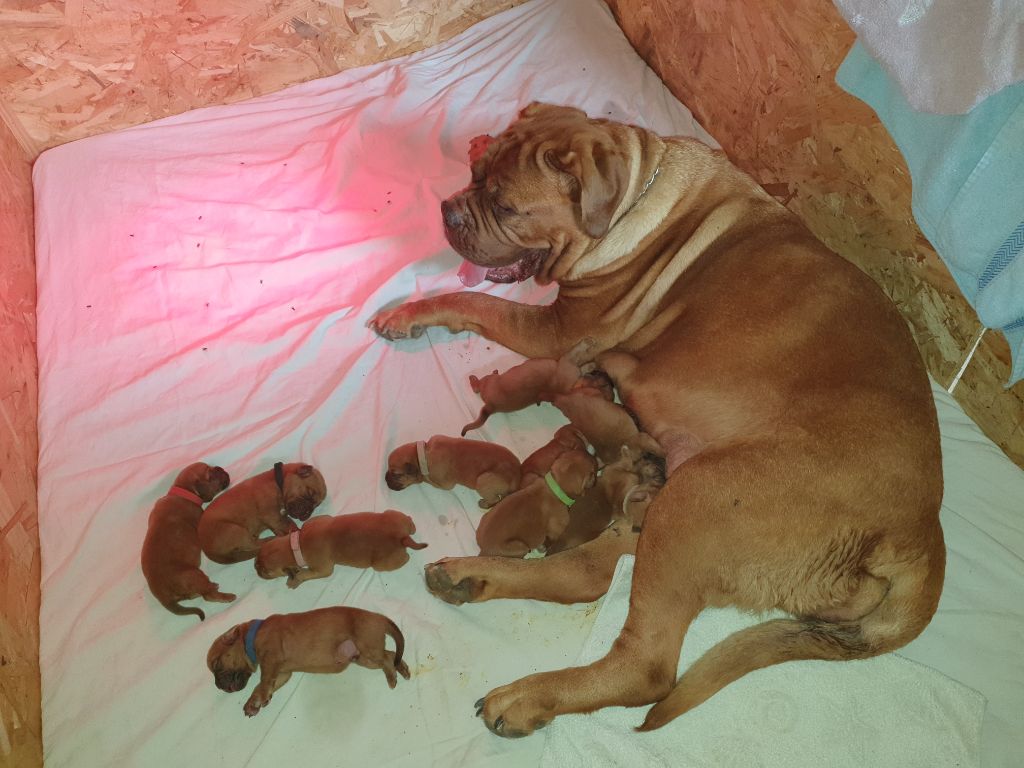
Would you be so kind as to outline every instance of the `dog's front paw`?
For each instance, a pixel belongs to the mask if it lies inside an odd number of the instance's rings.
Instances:
[[[404,304],[389,310],[383,310],[379,312],[369,321],[368,326],[379,336],[391,341],[409,338],[419,338],[426,327],[419,321],[414,307],[409,304]]]
[[[458,574],[453,572],[456,568],[457,559],[446,559],[425,566],[425,579],[428,590],[438,598],[454,605],[459,605],[477,600],[483,592],[483,583],[478,579],[471,577],[459,578]]]
[[[554,704],[544,692],[546,687],[543,683],[543,675],[535,675],[496,689],[483,698],[476,702],[476,714],[484,719],[486,727],[497,735],[507,738],[519,738],[529,735],[548,724],[554,715]]]
[[[246,703],[243,708],[244,714],[248,717],[252,717],[258,714],[261,709],[266,703],[261,700],[254,694]]]
[[[295,589],[303,582],[294,576],[289,576],[286,582],[287,587],[290,589]]]

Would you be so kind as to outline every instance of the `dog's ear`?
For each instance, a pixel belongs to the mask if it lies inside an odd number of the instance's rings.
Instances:
[[[298,469],[296,475],[301,478],[306,478],[312,475],[314,470],[313,466],[306,464],[302,464]]]
[[[241,633],[241,629],[240,625],[235,625],[220,637],[221,642],[230,645],[236,642]]]
[[[592,238],[602,238],[607,232],[613,215],[620,204],[628,183],[628,169],[626,159],[613,145],[597,140],[592,136],[584,135],[573,141],[573,145],[567,150],[559,153],[552,151],[545,153],[545,161],[555,169],[572,177],[575,182],[570,194],[576,206],[577,218],[583,231]]]

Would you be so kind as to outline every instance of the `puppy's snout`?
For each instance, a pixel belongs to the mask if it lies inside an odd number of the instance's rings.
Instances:
[[[441,203],[442,218],[446,227],[450,229],[459,228],[462,224],[462,217],[457,208],[448,198]]]
[[[221,467],[217,466],[212,468],[211,473],[215,481],[223,488],[227,488],[230,483],[230,477],[227,471]]]
[[[405,486],[402,483],[398,475],[392,471],[387,471],[385,475],[385,481],[389,489],[397,491],[403,490]]]

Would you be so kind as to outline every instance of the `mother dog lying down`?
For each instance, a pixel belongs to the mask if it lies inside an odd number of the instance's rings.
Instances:
[[[431,325],[477,332],[525,356],[559,358],[586,337],[595,338],[598,364],[612,377],[625,403],[667,452],[670,478],[650,507],[640,535],[616,526],[592,542],[544,559],[454,558],[427,566],[427,585],[440,598],[456,603],[509,596],[571,602],[594,600],[607,590],[618,555],[635,549],[636,559],[628,619],[608,655],[589,666],[536,674],[489,692],[477,705],[489,729],[503,736],[525,736],[560,714],[654,703],[641,729],[658,728],[752,670],[796,659],[861,659],[897,649],[921,633],[934,613],[944,580],[945,550],[938,514],[943,490],[937,420],[923,364],[901,316],[870,278],[819,243],[796,218],[718,152],[692,139],[660,137],[638,127],[591,119],[577,109],[535,103],[490,144],[475,141],[471,185],[441,204],[446,234],[454,249],[496,281],[528,278],[561,286],[553,305],[532,307],[469,291],[443,295],[381,311],[369,324],[390,340],[416,336]],[[759,624],[728,637],[674,679],[686,627],[706,607],[727,605],[754,611],[780,608],[794,617]]]

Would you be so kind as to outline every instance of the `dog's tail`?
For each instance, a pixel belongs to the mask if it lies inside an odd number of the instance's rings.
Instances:
[[[167,601],[161,600],[160,602],[170,612],[177,615],[197,615],[201,621],[205,621],[205,614],[199,607],[189,607],[183,606],[179,603],[168,599]]]
[[[916,637],[929,622],[936,608],[944,577],[944,548],[938,547],[939,558],[923,556],[908,564],[890,577],[888,590],[878,604],[859,620],[845,622],[834,622],[815,619],[783,619],[773,620],[738,631],[713,647],[687,669],[667,696],[651,708],[639,731],[653,731],[700,704],[725,686],[752,671],[788,661],[801,660],[847,660],[868,658],[897,649]]]
[[[462,428],[461,435],[463,437],[470,431],[479,428],[485,423],[492,412],[489,407],[485,405],[481,410],[476,420],[466,425]]]
[[[418,550],[426,548],[428,545],[425,543],[419,543],[413,540],[411,536],[405,536],[399,541],[403,546],[410,549]]]
[[[389,619],[385,617],[386,627],[385,634],[391,636],[395,643],[395,651],[394,666],[397,668],[401,666],[405,643],[403,634],[395,623]]]

